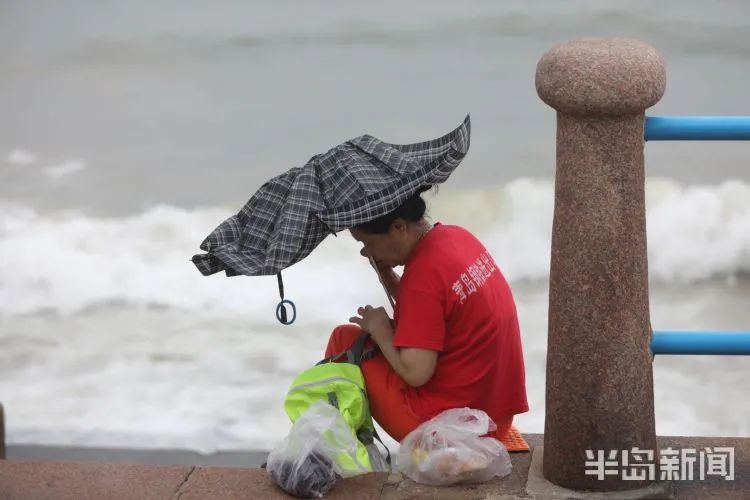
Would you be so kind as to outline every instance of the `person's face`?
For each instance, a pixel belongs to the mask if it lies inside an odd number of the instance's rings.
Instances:
[[[367,233],[355,228],[349,229],[352,237],[363,244],[360,254],[366,257],[372,257],[377,263],[386,265],[392,267],[403,265],[406,259],[406,253],[405,244],[407,237],[407,233],[405,225],[401,220],[397,219],[391,226],[387,233],[377,234]]]

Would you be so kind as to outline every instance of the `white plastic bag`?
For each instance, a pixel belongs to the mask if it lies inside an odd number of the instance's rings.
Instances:
[[[366,466],[358,463],[356,457],[357,441],[338,409],[323,401],[316,401],[294,423],[289,434],[269,455],[266,468],[274,483],[289,494],[305,498],[321,498],[333,487],[339,477],[348,477],[369,472]],[[352,458],[346,462],[354,465],[351,469],[343,469],[339,464],[343,454]]]
[[[496,477],[508,476],[512,468],[510,457],[504,445],[498,440],[488,437],[479,437],[497,429],[495,424],[484,411],[467,408],[448,409],[419,426],[403,440],[396,456],[396,466],[399,471],[416,482],[432,485],[468,484],[484,482]]]

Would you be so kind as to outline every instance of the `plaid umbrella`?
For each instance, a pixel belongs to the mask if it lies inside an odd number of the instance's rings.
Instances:
[[[296,263],[311,253],[327,236],[377,218],[395,209],[422,187],[444,182],[467,154],[470,142],[470,119],[468,114],[462,124],[450,133],[430,141],[404,145],[389,144],[369,135],[362,135],[333,148],[326,153],[314,156],[302,167],[295,167],[263,184],[239,212],[221,223],[199,246],[206,253],[196,255],[191,259],[203,276],[223,271],[229,276],[242,275],[278,275],[280,292],[283,302],[283,287],[280,271]]]

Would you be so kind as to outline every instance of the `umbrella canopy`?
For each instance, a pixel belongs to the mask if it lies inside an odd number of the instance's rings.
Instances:
[[[467,154],[470,142],[470,119],[469,115],[455,130],[439,138],[421,143],[401,145],[389,144],[369,135],[360,136],[313,157],[302,167],[295,167],[263,184],[239,212],[221,223],[199,246],[206,253],[193,256],[192,261],[204,276],[223,271],[229,276],[242,275],[273,275],[303,259],[329,235],[382,216],[397,208],[422,187],[444,182]],[[279,278],[280,291],[283,299],[282,283]]]

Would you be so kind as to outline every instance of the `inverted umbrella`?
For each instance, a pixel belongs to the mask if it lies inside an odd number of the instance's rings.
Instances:
[[[277,307],[277,318],[284,324],[291,324],[297,316],[293,304],[284,298],[281,271],[306,257],[329,235],[378,218],[394,210],[423,187],[444,182],[465,157],[470,143],[470,118],[468,114],[462,124],[448,134],[430,141],[401,145],[386,143],[370,135],[359,136],[311,158],[303,167],[295,167],[263,184],[236,215],[229,217],[205,238],[199,247],[207,253],[194,255],[192,261],[204,276],[223,271],[229,276],[244,275],[253,276],[277,274],[281,301]],[[284,304],[292,305],[294,317],[288,322]]]

